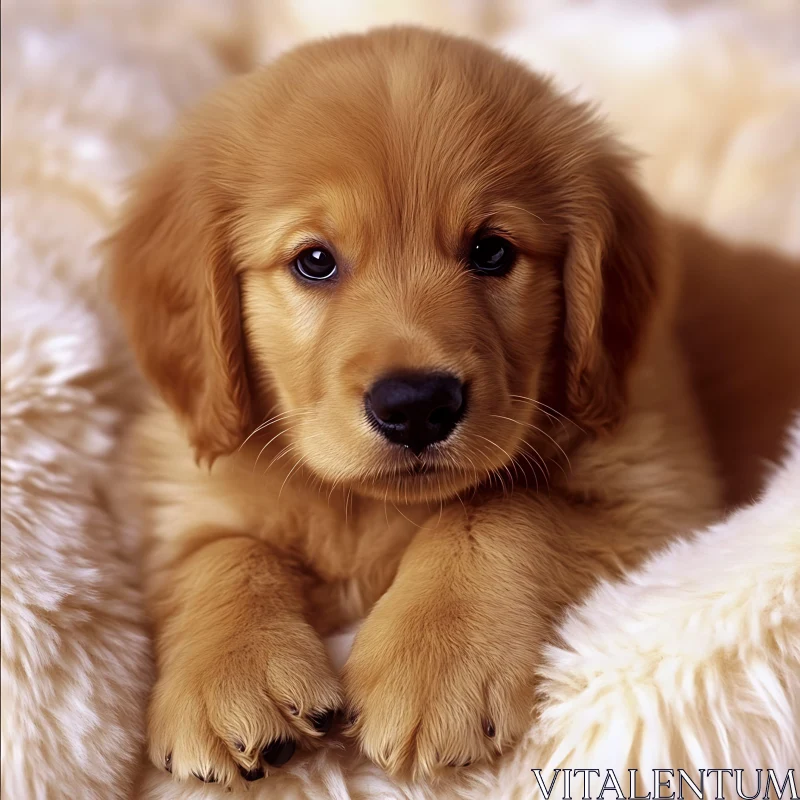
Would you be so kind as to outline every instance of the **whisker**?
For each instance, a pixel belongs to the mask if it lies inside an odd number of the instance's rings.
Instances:
[[[551,441],[561,453],[564,457],[568,465],[570,472],[572,472],[571,462],[566,452],[560,444],[552,437],[542,429],[529,423],[522,423],[539,432]],[[558,462],[559,461],[553,460],[561,469],[567,477],[563,469]]]
[[[297,443],[291,443],[283,448],[272,460],[267,467],[263,474],[266,475],[269,471],[275,462],[289,452],[293,450],[297,447]]]
[[[303,415],[311,413],[309,410],[297,409],[284,412],[268,419],[263,422],[252,431],[242,443],[236,451],[240,452],[250,439],[255,435],[279,421],[293,415]]]
[[[480,476],[479,471],[474,462],[468,455],[463,456],[466,458],[472,468],[474,476],[473,481],[473,489],[477,486],[480,480]],[[464,470],[465,475],[468,473]],[[465,515],[466,513],[466,507],[465,509]],[[463,500],[462,503],[463,506]]]
[[[327,496],[327,503],[330,508],[330,502],[332,495],[338,484],[341,479],[341,476],[337,476],[333,481],[330,489]]]
[[[466,507],[462,498],[461,497],[460,493],[459,492],[456,496],[462,506],[462,508],[464,512],[465,518],[469,519],[468,518],[468,513]]]
[[[498,474],[496,469],[493,468],[488,471],[486,477],[488,478],[490,487],[494,488],[494,481],[497,480],[500,484],[501,488],[505,491],[505,485],[502,479]],[[476,447],[480,455],[484,457],[488,463],[492,461],[491,452],[482,447]],[[474,500],[479,486],[479,480],[476,480],[470,500]]]
[[[305,460],[303,456],[301,455],[289,472],[288,472],[281,485],[278,496],[277,500],[278,504],[280,503],[281,495],[284,487],[291,476],[295,471]]]
[[[546,461],[536,449],[528,442],[524,442],[525,446],[527,446],[536,457],[537,461],[535,462],[541,471],[549,494],[551,488],[549,481],[551,477],[550,471],[547,466]]]
[[[509,463],[512,463],[514,459],[507,451],[498,444],[490,439],[479,434],[473,434],[486,441],[490,444],[498,448],[507,458]],[[505,468],[511,481],[513,487],[513,477],[508,467],[504,465]]]
[[[555,415],[565,421],[574,426],[583,433],[587,433],[584,429],[571,419],[556,409],[536,399],[521,395],[512,394],[508,396],[513,400],[525,401],[538,407],[543,410],[546,409],[553,414],[545,413],[549,416]]]
[[[352,488],[348,488],[348,491],[345,500],[345,528],[349,527],[348,526],[348,510],[349,504],[351,497],[352,492]]]
[[[536,463],[546,479],[550,477],[550,471],[545,460],[532,444],[523,438],[522,445],[528,448],[536,459]]]
[[[537,472],[537,468],[540,469],[539,465],[532,461],[528,455],[524,452],[520,452],[519,456],[525,459],[526,463],[530,465],[531,469],[536,485],[536,491],[539,492],[539,486]],[[527,486],[527,478],[526,480],[526,488]]]
[[[561,446],[555,439],[542,429],[530,423],[524,422],[506,417],[501,417],[498,415],[491,415],[491,416],[500,418],[515,422],[519,425],[533,429],[540,433],[552,442],[565,458],[569,467],[570,471],[572,471],[571,463],[567,454]],[[553,462],[558,465],[557,461]]]
[[[492,461],[491,453],[481,446],[476,445],[474,449],[478,451],[478,454],[484,458],[488,462]],[[472,489],[477,492],[477,487],[480,481],[480,474],[478,469],[470,458],[470,462],[473,466],[473,469],[475,473],[475,485]],[[483,468],[487,477],[491,479],[492,474],[495,470]]]
[[[505,416],[491,414],[492,417],[506,420],[522,426],[535,427],[527,423]],[[522,443],[530,447],[535,455],[541,462],[541,468],[549,474],[549,470],[538,452],[524,439]]]
[[[532,405],[535,410],[543,414],[551,424],[558,424],[564,432],[566,430],[566,426],[563,420],[560,419],[551,413],[543,409],[532,403],[528,403],[528,405]]]
[[[408,522],[416,527],[416,528],[421,529],[422,525],[419,524],[410,519],[398,508],[396,504],[392,500],[392,504],[395,510],[402,517]]]
[[[287,428],[280,431],[274,436],[262,447],[257,456],[254,462],[252,470],[254,472],[259,460],[261,456],[264,452],[278,437],[289,432],[294,429],[292,428]],[[269,468],[268,466],[267,472]]]

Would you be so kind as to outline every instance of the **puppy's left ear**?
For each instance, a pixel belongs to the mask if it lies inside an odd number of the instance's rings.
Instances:
[[[649,333],[663,289],[666,244],[657,212],[631,176],[631,163],[627,156],[613,152],[596,156],[589,185],[574,201],[571,213],[573,224],[564,275],[566,310],[564,332],[567,352],[566,397],[571,415],[583,428],[598,433],[614,429],[623,418],[627,404],[628,377]]]

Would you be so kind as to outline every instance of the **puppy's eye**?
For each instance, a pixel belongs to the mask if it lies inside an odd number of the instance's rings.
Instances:
[[[321,281],[333,278],[337,272],[337,266],[333,256],[325,249],[315,247],[307,249],[300,253],[295,262],[295,270],[304,279],[316,281]]]
[[[515,255],[513,246],[505,239],[496,235],[490,235],[476,239],[472,245],[470,253],[470,264],[472,269],[480,274],[490,276],[500,276],[506,274],[514,263]]]

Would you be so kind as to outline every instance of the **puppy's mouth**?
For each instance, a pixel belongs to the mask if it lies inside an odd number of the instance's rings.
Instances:
[[[398,488],[404,487],[409,488],[415,485],[419,487],[449,484],[462,472],[451,464],[445,464],[435,460],[426,460],[419,458],[403,463],[395,464],[388,469],[382,472],[381,482],[393,484]]]
[[[462,467],[456,455],[445,459],[433,454],[416,457],[409,453],[397,453],[385,459],[383,464],[361,477],[357,484],[360,490],[379,499],[391,497],[400,502],[422,502],[437,501],[456,496],[459,492],[481,483],[489,472],[481,469]]]
[[[439,465],[421,462],[416,462],[408,466],[401,474],[407,475],[418,476],[434,474],[439,473],[445,470]]]
[[[382,478],[391,482],[405,483],[410,480],[421,479],[438,476],[442,477],[454,474],[452,468],[444,467],[440,465],[420,462],[406,465],[395,466],[388,470],[382,471]]]

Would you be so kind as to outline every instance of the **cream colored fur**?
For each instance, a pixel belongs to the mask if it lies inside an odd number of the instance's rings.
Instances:
[[[135,384],[97,293],[98,261],[92,249],[116,211],[121,180],[140,165],[181,108],[250,58],[275,53],[311,33],[407,18],[483,35],[599,98],[628,139],[654,156],[643,163],[646,184],[667,207],[693,215],[725,233],[800,252],[799,43],[791,38],[792,2],[728,4],[724,9],[685,3],[586,3],[452,4],[402,6],[349,3],[337,22],[328,3],[286,6],[267,16],[261,4],[210,0],[162,2],[17,2],[3,3],[2,232],[2,544],[2,794],[3,798],[126,797],[134,790],[150,666],[134,563],[137,543],[134,517],[112,467],[119,428],[125,422]],[[530,797],[535,785],[530,769],[559,763],[648,766],[629,752],[635,730],[654,758],[682,759],[681,747],[696,737],[695,763],[733,761],[737,767],[797,765],[800,676],[798,618],[800,571],[800,429],[784,466],[758,503],[652,561],[624,584],[602,586],[564,625],[565,648],[553,652],[543,689],[549,699],[542,726],[495,771],[477,772],[464,786],[438,790],[396,788],[374,766],[329,753],[284,778],[254,785],[250,797]],[[176,786],[164,775],[148,769],[136,794],[144,798],[212,797],[215,789]],[[610,708],[619,722],[612,735],[602,734]],[[693,678],[705,687],[698,700],[686,692]],[[714,722],[725,722],[727,745]]]
[[[618,770],[699,767],[725,764],[748,770],[773,768],[782,772],[796,765],[800,747],[800,507],[800,432],[797,428],[789,441],[786,465],[774,475],[759,504],[736,511],[726,521],[673,546],[619,584],[603,584],[561,627],[568,646],[550,651],[544,691],[548,699],[541,729],[549,734],[555,752],[540,751],[539,762],[550,768],[590,764]],[[536,784],[531,776],[526,783],[532,789]]]

